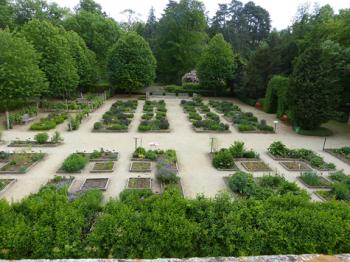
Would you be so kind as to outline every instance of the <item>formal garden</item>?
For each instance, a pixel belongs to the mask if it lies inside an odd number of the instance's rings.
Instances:
[[[159,10],[160,0],[145,21],[143,5],[134,10],[128,8],[115,18],[110,15],[119,11],[119,4],[113,11],[102,1],[87,0],[67,1],[67,7],[49,0],[0,0],[0,259],[8,260],[35,259],[153,259],[205,257],[215,260],[231,260],[224,257],[305,254],[344,254],[350,252],[350,56],[349,27],[350,9],[339,3],[340,11],[332,1],[327,5],[300,6],[292,21],[282,27],[266,8],[256,0],[243,2],[237,0],[224,3],[193,0],[164,1],[164,10]],[[283,1],[275,1],[274,8],[282,13]],[[265,256],[255,260],[270,260]]]
[[[130,100],[126,101],[117,101],[111,106],[110,110],[103,114],[101,121],[95,123],[93,127],[93,132],[128,132],[129,126],[131,122],[134,117],[134,114],[138,104],[138,100]]]

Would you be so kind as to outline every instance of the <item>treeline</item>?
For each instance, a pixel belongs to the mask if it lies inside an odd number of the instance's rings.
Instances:
[[[281,31],[271,30],[270,14],[266,10],[252,2],[244,3],[234,0],[227,4],[220,4],[214,18],[207,17],[204,4],[197,0],[170,0],[161,17],[157,19],[154,8],[150,10],[149,18],[145,23],[137,20],[132,10],[126,10],[129,22],[119,23],[105,14],[100,5],[91,0],[82,0],[73,11],[64,9],[55,4],[49,4],[43,0],[0,0],[0,36],[2,43],[0,71],[0,100],[6,102],[17,99],[25,99],[46,96],[68,97],[77,92],[89,90],[97,84],[128,92],[142,88],[156,81],[166,84],[178,84],[178,91],[193,91],[204,94],[234,96],[252,105],[260,104],[265,111],[288,118],[293,125],[306,129],[316,129],[331,119],[347,120],[350,109],[350,44],[349,9],[342,10],[337,15],[329,5],[310,10],[305,6],[301,6],[291,27]]]
[[[161,195],[153,195],[148,192],[128,191],[122,193],[119,200],[111,200],[105,206],[101,206],[102,194],[96,191],[87,192],[76,198],[68,195],[66,189],[57,190],[53,187],[44,187],[40,192],[12,205],[0,200],[0,259],[26,259],[91,258],[147,258],[231,256],[316,253],[329,254],[350,252],[349,236],[350,208],[348,204],[339,202],[316,203],[309,201],[305,195],[297,196],[289,194],[271,197],[265,200],[249,199],[234,200],[225,194],[212,199],[201,197],[191,200],[182,198],[177,191],[170,189]]]

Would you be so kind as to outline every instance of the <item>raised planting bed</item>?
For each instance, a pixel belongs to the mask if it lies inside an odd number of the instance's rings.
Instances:
[[[13,141],[7,146],[10,147],[44,147],[42,148],[49,147],[56,147],[63,144],[62,142],[57,143],[51,142],[47,142],[43,144],[35,141],[27,140],[24,141],[18,140],[14,141]]]
[[[93,169],[89,172],[92,173],[111,173],[114,171],[115,163],[113,161],[110,161],[106,162],[98,162],[94,164]]]
[[[46,184],[49,186],[53,186],[57,188],[58,189],[65,188],[63,187],[67,187],[69,188],[72,184],[74,180],[74,177],[73,177],[56,176]]]
[[[331,149],[325,149],[324,151],[328,153],[342,161],[347,164],[350,165],[350,147],[341,147],[343,148]]]
[[[151,162],[132,162],[130,165],[130,172],[151,172]]]
[[[95,150],[91,153],[88,153],[89,161],[92,162],[100,162],[113,161],[117,161],[119,158],[119,154],[118,152],[105,150],[102,148],[99,150]]]
[[[128,181],[127,185],[127,189],[152,189],[152,179],[150,178],[146,178],[138,177],[136,178],[129,178]]]
[[[107,190],[109,183],[109,179],[107,178],[88,178],[90,179],[86,179],[80,189],[82,191],[90,190],[91,189],[95,189],[105,191]]]
[[[293,161],[297,160],[300,161],[304,161],[308,164],[313,168],[319,171],[331,171],[336,169],[336,167],[333,163],[329,163],[325,162],[323,158],[319,155],[314,152],[314,151],[302,148],[300,149],[290,149],[285,146],[282,142],[276,141],[269,146],[268,151],[268,155],[275,160],[282,161]]]
[[[168,133],[170,132],[169,123],[169,122],[166,115],[167,110],[166,107],[164,100],[159,100],[161,101],[146,101],[144,105],[143,110],[142,120],[138,128],[138,132]]]
[[[16,179],[0,179],[0,195],[1,195],[9,189],[16,181]]]
[[[210,111],[210,108],[202,102],[202,97],[195,97],[190,101],[182,100],[181,103],[184,109],[184,112],[188,114],[188,118],[191,123],[192,121],[192,126],[194,131],[198,133],[230,133],[229,125],[220,122],[220,117],[216,114]]]
[[[163,192],[169,188],[175,188],[179,191],[182,196],[184,196],[184,194],[182,184],[180,178],[177,182],[171,183],[162,183],[160,184],[161,188],[161,192]]]
[[[84,153],[76,152],[78,153],[74,153],[69,156],[64,160],[63,164],[56,173],[62,174],[67,173],[71,174],[78,173],[82,173],[82,171],[86,166],[88,164],[89,160],[88,154]]]
[[[138,100],[128,100],[126,101],[117,101],[111,106],[110,110],[106,112],[103,116],[101,121],[95,123],[92,132],[102,132],[113,133],[128,132],[129,126],[131,122],[134,117],[134,113],[136,109],[138,104]]]
[[[8,159],[8,162],[0,168],[0,174],[25,174],[40,161],[45,157],[45,153],[11,153]]]
[[[45,118],[40,119],[40,121],[32,124],[30,127],[30,130],[35,131],[45,131],[50,130],[56,128],[57,125],[61,124],[68,118],[68,114],[64,112],[65,113],[51,113]]]
[[[252,172],[268,172],[272,171],[270,167],[265,163],[261,161],[245,161],[240,163],[242,164],[242,165],[247,171]]]
[[[319,190],[321,191],[317,191],[313,193],[318,196],[321,200],[326,201],[336,200],[336,196],[335,196],[334,192],[333,192],[330,190],[327,191],[323,190]]]
[[[209,153],[209,157],[214,168],[215,168],[219,171],[239,171],[239,169],[235,163],[233,158],[231,154],[228,153],[230,152],[224,149],[225,150],[220,150],[219,152],[213,153]]]
[[[280,165],[284,167],[287,170],[293,172],[297,172],[312,171],[312,167],[311,169],[305,162],[301,161],[288,161],[284,162],[280,162]]]
[[[300,177],[298,177],[298,179],[301,183],[307,187],[312,189],[323,188],[330,188],[331,184],[332,183],[323,177],[313,172],[304,172],[306,173],[302,173]]]

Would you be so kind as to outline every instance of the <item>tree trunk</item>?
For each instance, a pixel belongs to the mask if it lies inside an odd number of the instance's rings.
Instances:
[[[348,125],[350,125],[350,111],[349,114]]]
[[[6,112],[6,124],[8,131],[10,128],[10,124],[9,113],[7,109]]]

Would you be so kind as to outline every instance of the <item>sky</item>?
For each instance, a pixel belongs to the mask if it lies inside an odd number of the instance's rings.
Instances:
[[[328,4],[330,4],[337,13],[339,9],[350,8],[350,0],[275,0],[252,0],[252,1],[268,10],[271,16],[272,23],[272,27],[280,30],[286,28],[291,24],[296,13],[299,5],[303,4],[307,2],[311,4],[311,6],[315,3],[321,6]],[[126,21],[126,16],[120,13],[126,9],[132,9],[138,14],[140,19],[146,21],[148,16],[149,11],[152,6],[154,7],[158,18],[160,17],[168,1],[169,0],[94,0],[100,4],[105,12],[116,20],[119,21]],[[213,16],[218,8],[218,3],[228,3],[232,0],[201,0],[205,5],[210,17]],[[49,2],[55,2],[62,6],[72,8],[76,6],[79,2],[79,0],[49,0]],[[241,1],[245,4],[248,0]]]

